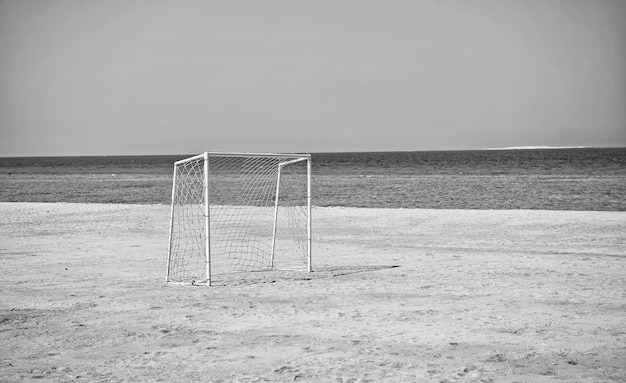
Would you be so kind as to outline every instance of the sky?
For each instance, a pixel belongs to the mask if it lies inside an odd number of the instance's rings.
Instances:
[[[528,146],[626,146],[626,0],[319,0],[230,0],[226,1],[160,0],[0,0],[0,156],[126,155],[200,153],[206,151],[283,152],[455,150]]]

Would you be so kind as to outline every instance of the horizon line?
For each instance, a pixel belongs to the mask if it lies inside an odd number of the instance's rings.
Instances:
[[[626,146],[513,146],[509,147],[486,148],[474,149],[428,149],[406,150],[365,150],[335,151],[311,151],[297,154],[315,154],[338,153],[395,153],[420,152],[473,151],[486,151],[509,150],[528,150],[579,149],[618,149],[622,148],[626,149]],[[54,157],[130,157],[153,156],[189,156],[195,153],[188,153],[143,154],[68,154],[46,155],[13,155],[8,156],[0,155],[0,158],[31,158]],[[287,151],[282,154],[289,154]]]
[[[483,148],[479,150],[519,150],[540,149],[573,149],[596,148],[609,148],[611,147],[593,146],[551,146],[540,145],[536,146],[513,146],[509,147],[489,148]]]

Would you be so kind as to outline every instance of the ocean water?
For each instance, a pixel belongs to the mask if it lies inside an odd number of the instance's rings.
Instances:
[[[313,205],[397,208],[486,209],[601,210],[626,211],[626,148],[577,148],[573,149],[551,149],[346,153],[313,153]],[[0,202],[71,202],[169,204],[171,197],[173,162],[191,155],[163,155],[157,156],[41,157],[0,158]]]

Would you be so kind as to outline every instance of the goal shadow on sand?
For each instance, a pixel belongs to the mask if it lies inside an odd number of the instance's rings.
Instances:
[[[309,272],[298,270],[276,270],[228,273],[215,275],[210,286],[234,286],[249,285],[271,283],[277,283],[285,281],[304,281],[339,277],[353,274],[371,272],[401,267],[398,265],[371,265],[369,266],[322,266],[315,268],[313,272]]]

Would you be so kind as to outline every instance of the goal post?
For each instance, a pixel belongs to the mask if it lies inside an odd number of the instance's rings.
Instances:
[[[242,272],[277,270],[299,270],[311,272],[311,155],[307,154],[242,153],[206,152],[174,163],[166,282],[197,284],[211,284],[214,275]]]

